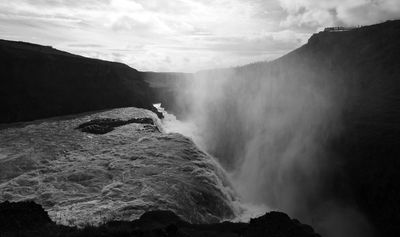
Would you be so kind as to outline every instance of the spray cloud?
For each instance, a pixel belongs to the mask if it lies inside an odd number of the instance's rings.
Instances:
[[[341,203],[331,198],[332,186],[328,181],[332,172],[337,172],[334,164],[335,158],[328,152],[327,145],[330,139],[340,132],[341,126],[340,118],[343,100],[339,95],[344,93],[344,87],[326,73],[326,77],[320,78],[325,72],[305,70],[301,63],[286,60],[279,60],[269,63],[260,63],[238,68],[199,72],[189,80],[185,89],[181,91],[178,97],[184,112],[184,120],[194,124],[200,137],[201,143],[208,152],[215,156],[232,177],[232,181],[244,202],[257,205],[265,205],[272,209],[282,210],[314,226],[325,236],[366,236],[367,222],[351,205]],[[352,223],[346,227],[344,223]]]

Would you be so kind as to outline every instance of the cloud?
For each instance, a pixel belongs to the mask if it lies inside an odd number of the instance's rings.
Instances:
[[[161,34],[170,34],[174,32],[162,21],[156,18],[155,19],[151,19],[132,17],[125,15],[120,17],[110,24],[111,29],[115,31],[126,31],[131,32],[137,35],[149,37],[147,36],[153,36]]]
[[[348,26],[373,24],[387,20],[399,18],[400,14],[400,1],[396,0],[279,0],[281,6],[287,14],[286,19],[281,22],[281,25],[285,27],[291,27],[295,26],[299,27],[304,26],[319,28],[318,27],[337,25],[343,25]]]
[[[101,48],[104,46],[97,44],[71,44],[67,46],[71,47],[84,48]]]
[[[325,26],[369,24],[394,18],[400,15],[400,2],[396,0],[170,0],[166,1],[156,0],[89,0],[83,1],[61,0],[15,0],[11,1],[0,1],[0,34],[8,39],[26,41],[53,46],[63,50],[103,59],[120,61],[140,70],[192,71],[221,66],[229,66],[276,58],[303,44],[311,34]],[[100,47],[89,47],[96,44]]]

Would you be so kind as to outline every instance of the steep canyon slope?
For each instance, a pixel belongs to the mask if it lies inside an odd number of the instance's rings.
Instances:
[[[371,226],[383,235],[399,234],[400,182],[399,170],[400,166],[400,80],[400,21],[389,21],[384,23],[343,31],[332,32],[326,31],[314,34],[305,45],[274,61],[257,63],[234,68],[199,72],[189,76],[192,80],[172,81],[165,77],[163,86],[158,85],[159,95],[168,95],[163,98],[166,107],[182,118],[197,123],[203,135],[206,150],[218,158],[221,164],[236,177],[238,189],[243,188],[242,196],[252,202],[265,204],[288,212],[318,227],[322,234],[337,231],[336,236],[344,236],[341,229],[349,236],[364,236],[372,233]]]

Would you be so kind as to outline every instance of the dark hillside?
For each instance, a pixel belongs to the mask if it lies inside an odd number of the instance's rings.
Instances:
[[[333,196],[346,202],[354,202],[367,216],[383,236],[399,235],[400,228],[400,110],[400,21],[390,21],[385,23],[341,32],[321,32],[312,36],[306,45],[283,57],[271,63],[253,65],[236,69],[247,75],[254,73],[258,70],[265,70],[282,78],[293,77],[299,80],[303,77],[310,78],[322,89],[333,82],[335,98],[341,106],[340,119],[342,127],[337,135],[327,140],[327,149],[337,167],[331,167],[332,175],[325,182],[327,196]]]
[[[308,68],[314,66],[325,69],[331,76],[331,80],[336,80],[343,90],[338,96],[337,100],[345,100],[342,113],[343,129],[340,134],[329,142],[330,151],[343,162],[344,176],[338,182],[342,188],[334,191],[339,196],[349,192],[354,196],[355,201],[384,235],[398,235],[400,231],[400,174],[400,43],[400,21],[391,21],[385,23],[361,28],[345,32],[322,32],[311,37],[308,44],[282,59],[282,63],[288,60],[307,60]]]
[[[393,236],[400,235],[400,90],[400,21],[389,21],[384,23],[341,32],[321,32],[313,35],[306,45],[270,63],[259,63],[242,67],[236,69],[238,78],[256,78],[260,75],[268,75],[277,77],[283,80],[309,80],[321,90],[329,89],[340,108],[339,116],[340,128],[326,139],[326,149],[329,156],[330,173],[323,181],[322,198],[333,198],[349,205],[354,205],[362,211],[382,236]]]
[[[87,58],[67,53],[48,47],[28,43],[0,40],[0,108],[1,114],[0,123],[6,123],[31,120],[42,118],[110,108],[132,106],[151,109],[151,92],[146,82],[142,80],[141,75],[138,71],[123,64]]]

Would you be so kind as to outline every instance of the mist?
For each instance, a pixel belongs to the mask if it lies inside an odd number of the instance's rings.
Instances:
[[[346,95],[346,87],[338,80],[334,80],[326,72],[326,78],[320,78],[321,70],[317,73],[304,70],[301,63],[279,60],[271,63],[260,63],[238,68],[215,70],[196,73],[193,77],[187,79],[184,90],[180,89],[176,100],[182,112],[182,120],[196,130],[195,140],[201,147],[214,156],[230,175],[231,180],[243,203],[264,209],[284,211],[303,222],[313,225],[324,236],[368,236],[371,231],[368,222],[351,202],[351,197],[339,198],[335,195],[335,185],[343,185],[334,180],[340,173],[340,159],[335,158],[329,151],[329,141],[341,132],[341,116]]]

